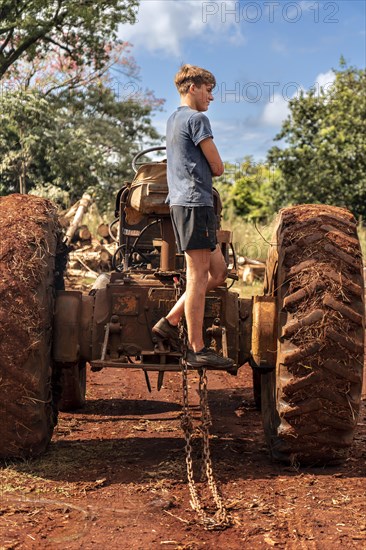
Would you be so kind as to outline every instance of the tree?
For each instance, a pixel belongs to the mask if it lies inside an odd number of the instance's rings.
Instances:
[[[33,185],[39,182],[39,175],[34,172],[34,165],[39,161],[47,156],[47,152],[54,142],[55,128],[55,121],[54,114],[48,101],[38,94],[29,91],[22,93],[9,93],[0,97],[0,196],[15,191],[26,192],[26,183],[29,178],[29,174],[34,174]]]
[[[55,2],[4,2],[0,0],[0,11],[5,21],[12,22],[14,31],[8,29],[9,35],[0,47],[0,68],[6,66],[6,60],[12,60],[1,83],[3,91],[0,100],[0,194],[36,189],[40,191],[49,190],[63,202],[67,197],[70,201],[77,200],[87,188],[92,188],[103,208],[111,201],[124,180],[131,177],[130,161],[141,145],[155,144],[160,137],[152,125],[151,113],[163,103],[149,90],[142,90],[139,84],[139,69],[130,53],[130,44],[118,41],[114,44],[107,41],[115,35],[119,21],[133,21],[137,0],[127,1],[103,0],[71,2],[67,0]],[[33,36],[34,25],[38,30],[48,28],[47,33],[26,50],[24,56],[14,54],[27,33]],[[9,7],[18,8],[18,20]],[[45,24],[53,13],[52,25]],[[0,31],[0,36],[6,32],[4,26]],[[118,78],[112,79],[112,69]]]
[[[4,92],[0,98],[0,194],[36,189],[40,192],[49,191],[61,201],[78,199],[87,188],[92,188],[102,209],[112,200],[124,180],[131,178],[131,159],[141,147],[156,143],[160,136],[153,127],[151,115],[163,103],[149,90],[143,90],[139,85],[139,69],[130,54],[129,45],[124,43],[110,53],[110,65],[92,73],[88,67],[71,67],[61,59],[48,56],[40,60],[36,58],[31,62],[18,62],[16,71],[12,70],[4,80]],[[128,76],[125,80],[113,81],[109,70],[112,62],[120,74]]]
[[[57,107],[60,114],[59,125],[59,133],[55,147],[48,159],[48,170],[44,171],[44,165],[40,165],[44,179],[68,191],[72,201],[80,197],[87,187],[93,187],[101,208],[105,207],[111,201],[125,180],[131,180],[131,159],[143,147],[142,142],[149,145],[156,144],[160,137],[152,125],[151,114],[155,104],[131,100],[119,100],[114,91],[100,83],[95,83],[82,93],[66,94],[57,98]]]
[[[120,102],[115,96],[113,91],[102,84],[95,84],[87,89],[72,95],[45,97],[37,91],[31,89],[4,94],[0,99],[0,195],[26,189],[28,191],[37,186],[53,185],[67,192],[71,202],[77,200],[87,188],[92,187],[103,209],[114,197],[116,192],[125,180],[131,178],[131,160],[142,142],[149,144],[156,143],[159,137],[152,125],[151,118],[152,106],[129,100]]]
[[[321,203],[348,207],[356,215],[366,217],[366,71],[357,69],[353,67],[347,68],[342,59],[340,70],[334,70],[335,80],[330,89],[316,94],[315,90],[301,94],[299,98],[290,101],[290,114],[276,138],[288,144],[286,148],[274,147],[268,153],[268,160],[280,168],[283,177],[274,181],[275,200],[279,206],[300,203]]]
[[[224,215],[225,219],[237,216],[247,221],[264,221],[274,213],[273,194],[273,188],[274,182],[279,176],[279,170],[273,170],[268,164],[260,162],[255,164],[252,157],[248,156],[238,165],[227,163],[225,166],[225,174],[215,181],[215,185],[220,193],[224,208]]]
[[[111,42],[116,40],[117,31],[119,23],[134,23],[139,0],[0,0],[0,79],[14,63],[24,56],[30,61],[37,57],[41,58],[52,52],[63,51],[67,57],[79,66],[84,64],[93,66],[97,69],[106,64],[109,54],[108,47]]]

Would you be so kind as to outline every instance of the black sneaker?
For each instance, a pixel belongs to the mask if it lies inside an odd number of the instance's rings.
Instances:
[[[192,350],[187,350],[187,365],[194,368],[207,367],[214,369],[219,369],[226,370],[232,368],[235,362],[232,359],[221,356],[211,349],[204,348],[199,352],[195,352]]]
[[[176,351],[180,351],[181,347],[179,336],[179,331],[177,326],[171,325],[167,319],[164,317],[157,322],[152,329],[152,332],[159,337],[168,340],[172,349]]]

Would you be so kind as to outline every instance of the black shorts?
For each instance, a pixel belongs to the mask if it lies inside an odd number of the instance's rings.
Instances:
[[[178,250],[180,253],[187,250],[206,249],[213,251],[216,247],[217,242],[216,233],[216,218],[213,207],[205,206],[190,207],[178,206],[171,206],[170,213],[174,232]]]

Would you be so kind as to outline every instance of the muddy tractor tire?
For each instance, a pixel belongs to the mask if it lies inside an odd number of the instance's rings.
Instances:
[[[364,354],[364,287],[361,251],[354,216],[345,209],[319,205],[302,205],[284,209],[280,213],[271,249],[269,253],[265,278],[265,294],[275,296],[277,325],[277,354],[275,371],[262,375],[262,413],[265,433],[272,458],[294,464],[338,463],[346,458],[352,444],[360,405]]]
[[[86,399],[86,361],[80,361],[71,366],[62,368],[60,384],[62,388],[61,398],[59,404],[59,410],[65,412],[81,408],[85,405]]]
[[[1,237],[0,260],[0,428],[1,437],[0,457],[25,457],[36,456],[45,450],[52,436],[54,426],[57,420],[57,407],[52,396],[52,377],[51,352],[55,273],[55,260],[60,236],[56,208],[48,201],[38,197],[16,194],[0,198],[0,227]]]

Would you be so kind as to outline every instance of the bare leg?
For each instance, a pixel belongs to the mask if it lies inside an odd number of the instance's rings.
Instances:
[[[210,260],[209,275],[206,290],[207,292],[224,283],[227,276],[227,266],[218,244],[216,248],[210,255]],[[174,326],[178,324],[184,312],[184,306],[186,297],[186,293],[184,293],[175,304],[166,317],[170,324],[174,325]]]
[[[216,248],[211,254],[209,250],[194,250],[186,252],[187,272],[187,290],[180,298],[166,317],[170,324],[177,325],[182,316],[185,309],[188,329],[188,333],[189,341],[195,351],[202,349],[203,345],[202,333],[205,299],[205,294],[210,290],[214,289],[225,281],[227,274],[227,267],[219,246],[218,244]],[[207,256],[209,262],[207,271]]]
[[[188,332],[188,342],[194,351],[200,351],[204,346],[202,331],[203,321],[204,316],[205,298],[207,287],[210,262],[210,249],[206,250],[190,250],[185,252],[186,262],[187,267],[186,272],[187,277],[186,284],[186,289],[184,307],[184,311],[186,319]]]

